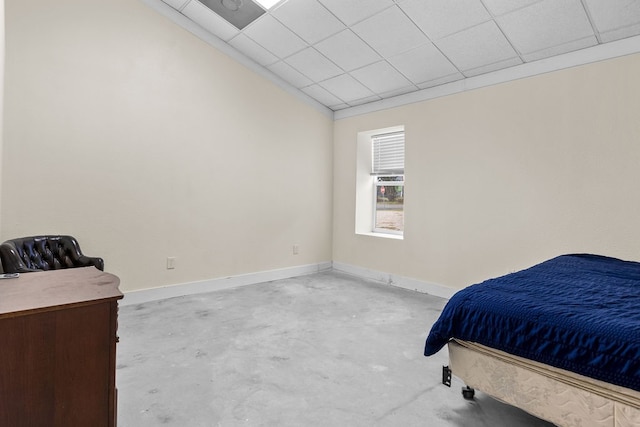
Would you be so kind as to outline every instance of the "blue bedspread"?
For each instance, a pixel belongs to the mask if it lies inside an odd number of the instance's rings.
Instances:
[[[468,287],[456,293],[449,301],[427,337],[424,356],[435,354],[452,338],[474,342],[519,356],[614,384],[640,391],[640,263],[593,255],[563,255],[524,270]]]

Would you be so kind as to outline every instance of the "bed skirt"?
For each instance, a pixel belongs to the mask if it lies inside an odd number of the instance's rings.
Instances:
[[[522,409],[535,416],[563,427],[577,426],[586,427],[633,427],[640,426],[640,392],[611,384],[515,356],[477,344],[458,340],[453,340],[448,343],[450,367],[454,375],[464,381],[467,386],[481,391],[499,400]]]

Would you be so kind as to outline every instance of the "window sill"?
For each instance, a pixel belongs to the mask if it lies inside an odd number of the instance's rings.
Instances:
[[[391,234],[376,232],[356,232],[357,235],[361,235],[365,236],[376,237],[392,239],[397,240],[403,240],[403,235],[397,234]]]

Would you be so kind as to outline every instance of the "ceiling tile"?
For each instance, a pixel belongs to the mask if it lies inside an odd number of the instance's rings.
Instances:
[[[347,1],[343,0],[320,0],[328,9],[344,23],[349,26],[372,16],[386,8],[387,8],[395,4],[392,0],[351,0]]]
[[[407,14],[432,40],[436,40],[486,21],[490,20],[491,17],[480,0],[405,0],[399,5]]]
[[[431,43],[427,43],[411,50],[387,59],[391,64],[414,83],[416,84],[433,80],[445,76],[459,72],[448,59]]]
[[[530,5],[534,3],[542,1],[543,0],[483,0],[483,2],[486,7],[494,16],[498,16]]]
[[[455,34],[435,42],[438,48],[444,53],[459,70],[464,71],[503,61],[518,56],[509,43],[493,21],[489,21],[467,30]]]
[[[275,63],[278,59],[278,58],[248,37],[241,33],[232,39],[229,44],[242,53],[262,65],[267,65]]]
[[[379,55],[350,30],[345,30],[315,45],[314,47],[343,69],[349,71],[377,61],[381,59]]]
[[[567,53],[627,37],[640,36],[640,0],[285,0],[240,31],[205,5],[221,0],[161,0],[263,67],[334,111],[414,91],[438,86],[521,64]]]
[[[590,36],[582,39],[544,49],[531,53],[521,54],[521,56],[525,62],[530,62],[578,50],[597,45],[598,42],[595,36]]]
[[[383,11],[370,18],[353,26],[353,31],[384,57],[398,54],[428,42],[427,37],[396,5]]]
[[[353,101],[375,95],[372,92],[361,84],[351,76],[347,74],[344,74],[339,76],[329,79],[320,83],[321,86],[335,96],[350,104]]]
[[[338,106],[344,102],[338,98],[319,85],[315,84],[304,88],[301,90],[319,102],[325,105],[332,106]]]
[[[633,26],[624,27],[614,30],[609,31],[601,34],[600,38],[603,43],[609,42],[629,37],[640,35],[640,24],[632,25]]]
[[[179,10],[190,0],[164,0],[162,1],[174,8],[174,9]]]
[[[381,93],[394,91],[411,85],[411,82],[385,61],[381,61],[361,68],[350,73],[357,80],[375,93]]]
[[[561,45],[594,36],[593,30],[580,0],[547,0],[502,16],[496,19],[500,27],[517,50],[522,53],[526,54]],[[560,50],[559,54],[564,53],[568,50]]]
[[[225,41],[229,40],[234,36],[239,33],[239,30],[201,3],[197,1],[191,1],[182,11],[183,14],[202,27],[219,38]]]
[[[284,62],[280,61],[268,67],[268,69],[288,82],[294,86],[298,88],[304,87],[309,85],[313,83],[311,80]]]
[[[348,108],[351,106],[347,104],[342,103],[344,104],[332,105],[331,105],[328,107],[334,111],[336,111]]]
[[[514,57],[507,59],[466,70],[462,71],[465,77],[471,77],[503,69],[522,64],[524,62],[518,57]]]
[[[433,87],[456,81],[465,78],[462,74],[458,72],[451,75],[446,76],[429,81],[418,85],[419,89],[424,89]]]
[[[640,1],[618,0],[609,0],[605,1],[599,0],[586,0],[586,4],[597,30],[601,35],[602,41],[606,42],[615,40],[640,34]]]
[[[354,106],[363,105],[372,102],[377,101],[381,99],[379,96],[376,95],[350,101],[349,104],[350,106]]]
[[[388,98],[413,92],[417,89],[415,85],[411,85],[402,88],[391,90],[393,91],[384,92],[379,94],[381,98]]]
[[[244,30],[243,33],[281,59],[305,48],[307,44],[290,30],[270,15],[264,15]]]
[[[287,63],[308,77],[314,82],[318,82],[338,75],[344,73],[341,69],[313,48],[307,48],[286,59]]]
[[[341,22],[316,0],[296,0],[286,2],[271,13],[281,22],[310,44],[313,44],[328,37],[346,28]]]

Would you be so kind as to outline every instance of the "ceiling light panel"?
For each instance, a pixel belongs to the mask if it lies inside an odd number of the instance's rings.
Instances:
[[[268,10],[277,5],[281,0],[256,0],[256,2],[260,4],[264,9]]]
[[[293,0],[285,3],[274,11],[272,15],[307,42],[312,44],[317,42],[346,28],[341,22],[316,0]]]
[[[241,30],[264,14],[265,10],[251,0],[197,0],[230,23],[238,29]]]
[[[239,33],[239,30],[213,11],[198,1],[191,1],[182,11],[183,14],[202,27],[222,40],[227,41]]]

